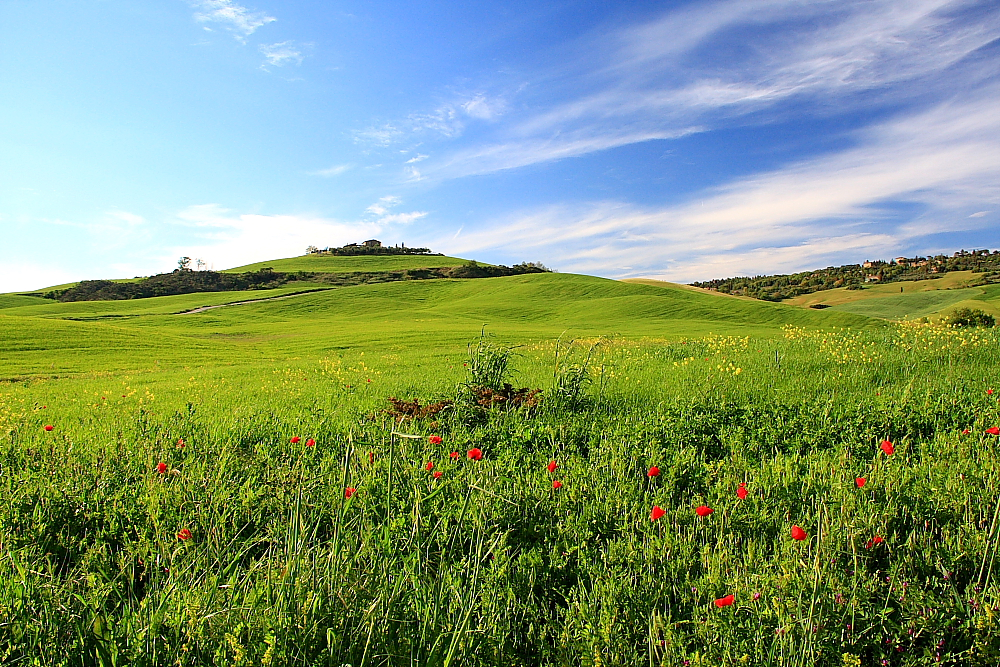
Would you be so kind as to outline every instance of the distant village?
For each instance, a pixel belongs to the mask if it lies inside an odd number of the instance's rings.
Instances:
[[[695,286],[734,295],[746,296],[769,301],[779,301],[801,295],[834,288],[864,289],[866,285],[940,278],[945,273],[957,271],[969,271],[980,274],[977,278],[978,284],[1000,283],[1000,250],[961,250],[949,255],[938,255],[930,257],[897,257],[887,261],[879,260],[867,260],[861,264],[854,264],[784,275],[738,277],[691,283]]]
[[[865,274],[865,283],[878,282],[883,281],[883,274],[879,271],[885,267],[920,268],[924,266],[927,273],[936,274],[946,270],[950,260],[962,258],[974,258],[978,257],[987,258],[1000,255],[1000,250],[991,251],[986,249],[967,251],[963,249],[954,253],[950,256],[944,255],[929,257],[916,257],[912,258],[898,257],[888,261],[876,260],[867,260],[860,266],[865,269],[873,269],[879,272]]]
[[[384,246],[378,239],[370,239],[359,244],[353,243],[338,247],[319,248],[315,246],[308,246],[307,254],[316,255],[347,256],[386,255],[434,255],[441,256],[441,253],[433,253],[427,248],[421,248],[406,247],[405,244],[393,246]]]

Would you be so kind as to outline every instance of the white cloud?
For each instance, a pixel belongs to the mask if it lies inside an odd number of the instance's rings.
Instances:
[[[21,292],[32,291],[52,286],[73,282],[80,279],[79,275],[71,274],[58,264],[54,262],[35,261],[37,262],[11,261],[0,262],[0,292]],[[0,310],[0,316],[4,311]]]
[[[383,225],[392,224],[409,224],[418,219],[426,217],[429,213],[418,211],[412,211],[414,212],[385,215],[381,217],[377,220],[378,223]]]
[[[410,164],[420,162],[428,158],[430,155],[423,154],[419,154],[406,161],[406,164]]]
[[[502,98],[488,99],[485,94],[477,94],[471,99],[460,104],[461,109],[470,117],[482,120],[492,120],[503,114],[506,108],[506,102]]]
[[[991,211],[979,211],[967,216],[970,218],[981,218],[986,216]]]
[[[929,234],[980,228],[985,222],[970,222],[970,212],[1000,203],[1000,115],[996,114],[997,88],[984,89],[975,99],[947,104],[864,131],[856,148],[746,178],[706,192],[684,204],[646,210],[616,201],[574,206],[556,206],[525,212],[456,239],[444,236],[435,244],[452,254],[488,250],[517,254],[527,251],[565,269],[617,277],[654,276],[683,281],[725,276],[811,268],[848,253],[881,256],[896,249],[908,250]],[[924,214],[900,221],[886,205],[898,201],[924,209]]]
[[[327,246],[338,246],[368,238],[373,238],[392,230],[393,225],[404,225],[410,223],[414,214],[392,215],[373,220],[351,221],[333,220],[316,216],[286,215],[238,214],[214,204],[189,206],[177,214],[176,223],[195,229],[194,234],[201,241],[173,247],[164,256],[164,261],[183,255],[202,258],[221,269],[281,257],[302,255],[308,245]]]
[[[293,64],[298,65],[302,63],[304,57],[302,52],[298,46],[291,40],[272,44],[263,44],[258,48],[265,57],[268,65],[279,67],[289,64]]]
[[[319,176],[330,177],[338,176],[352,169],[354,165],[350,164],[342,164],[340,165],[335,165],[331,167],[313,172],[310,174]]]
[[[376,126],[371,126],[363,130],[354,131],[352,135],[356,144],[377,147],[386,147],[390,145],[403,135],[403,131],[390,123],[386,123]]]
[[[276,18],[268,15],[264,12],[251,10],[231,0],[198,0],[191,4],[196,8],[195,19],[200,22],[207,23],[217,23],[233,33],[238,40],[243,41],[260,27],[276,20]]]
[[[397,213],[393,214],[389,213],[391,209],[401,204],[402,200],[396,196],[391,195],[381,197],[379,201],[369,206],[365,210],[365,214],[374,218],[374,222],[379,225],[385,226],[398,224],[399,225],[406,225],[411,223],[415,220],[426,217],[429,213],[420,211],[416,211],[405,213]]]

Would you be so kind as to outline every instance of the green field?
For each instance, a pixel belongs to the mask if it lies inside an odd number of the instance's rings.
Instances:
[[[60,303],[0,295],[0,611],[0,659],[5,664],[62,665],[939,665],[997,665],[1000,659],[996,549],[1000,540],[1000,451],[988,428],[1000,425],[997,333],[888,322],[861,314],[739,299],[665,284],[626,283],[569,274],[535,274],[504,278],[427,280],[364,285],[286,296],[297,289],[200,294],[129,301]],[[436,414],[409,419],[388,413],[391,397],[428,403],[453,401]],[[194,307],[249,298],[286,297],[182,315]],[[542,390],[520,406],[514,388]],[[993,287],[961,298],[992,299]]]

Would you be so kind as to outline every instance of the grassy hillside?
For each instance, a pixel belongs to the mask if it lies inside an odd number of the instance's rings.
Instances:
[[[565,333],[569,337],[617,335],[676,339],[716,333],[778,335],[783,324],[812,327],[878,326],[876,321],[846,313],[821,312],[757,301],[744,301],[682,288],[653,287],[571,274],[534,274],[522,276],[468,280],[429,280],[354,286],[190,314],[173,314],[200,306],[286,294],[297,288],[185,295],[126,301],[55,303],[7,308],[2,312],[11,317],[10,327],[22,326],[44,348],[49,330],[35,325],[39,319],[101,319],[113,322],[118,329],[154,339],[162,334],[176,341],[224,341],[217,354],[238,364],[244,349],[249,359],[320,355],[335,348],[420,350],[424,347],[460,353],[466,340],[484,325],[508,342],[551,340]],[[115,348],[125,340],[117,339],[90,348],[95,355],[88,361],[76,353],[64,369],[116,368]],[[19,375],[38,368],[37,362],[26,360],[15,351],[0,360],[0,374]],[[182,364],[187,347],[177,343],[177,357],[155,351],[160,364]],[[61,337],[50,343],[52,357],[61,358]],[[103,330],[94,329],[96,337],[104,336]],[[128,354],[133,363],[139,353]]]
[[[976,288],[959,289],[904,293],[889,296],[877,297],[847,302],[831,307],[830,310],[852,313],[886,319],[897,319],[927,317],[941,314],[958,303],[983,294],[983,290]]]

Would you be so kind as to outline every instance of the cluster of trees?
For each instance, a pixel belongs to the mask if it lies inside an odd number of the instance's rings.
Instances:
[[[395,255],[441,255],[441,253],[433,253],[427,248],[415,248],[403,246],[383,246],[376,239],[360,244],[350,244],[340,247],[330,247],[322,249],[315,246],[310,246],[306,249],[308,254],[343,256]]]
[[[1000,251],[981,250],[975,251],[962,250],[950,256],[940,255],[931,257],[897,258],[900,260],[866,262],[865,265],[854,264],[784,275],[738,277],[691,283],[692,285],[734,295],[746,296],[769,301],[779,301],[801,295],[834,288],[862,289],[865,283],[886,283],[940,278],[944,273],[956,271],[971,271],[983,274],[978,278],[981,284],[1000,282]]]
[[[294,279],[302,279],[307,274],[275,272],[267,267],[258,271],[232,274],[209,271],[193,271],[185,269],[177,269],[170,273],[156,275],[133,282],[117,282],[106,280],[86,280],[71,288],[46,292],[42,296],[64,302],[100,300],[122,300],[192,293],[276,288]]]

